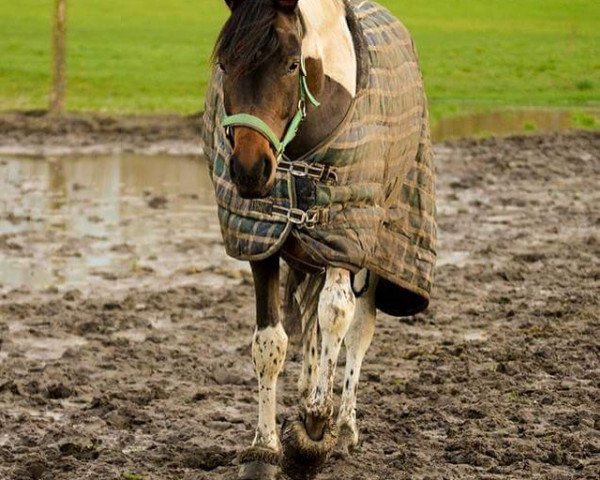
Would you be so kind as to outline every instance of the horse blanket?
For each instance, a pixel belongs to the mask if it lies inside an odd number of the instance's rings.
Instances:
[[[356,273],[365,268],[381,277],[377,288],[377,308],[395,316],[409,316],[424,310],[429,304],[436,253],[435,186],[427,104],[417,56],[411,37],[405,27],[384,8],[368,0],[347,0],[347,17],[354,39],[358,60],[358,92],[344,120],[330,137],[312,151],[297,159],[284,158],[279,167],[272,195],[264,200],[247,200],[240,198],[229,175],[228,164],[232,149],[221,123],[225,115],[222,87],[222,74],[215,68],[207,96],[202,131],[204,150],[208,158],[218,206],[218,214],[227,253],[234,258],[245,260],[261,260],[277,252],[292,234],[312,257],[333,266],[344,267]]]

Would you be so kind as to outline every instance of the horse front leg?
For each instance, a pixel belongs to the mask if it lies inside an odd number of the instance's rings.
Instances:
[[[289,422],[285,429],[286,467],[288,471],[303,468],[312,463],[316,469],[327,457],[335,445],[332,421],[333,411],[333,384],[340,348],[353,319],[356,305],[355,297],[351,287],[350,272],[339,268],[328,268],[326,275],[326,280],[319,299],[318,312],[318,320],[321,333],[321,346],[319,367],[315,385],[305,402],[302,421]]]
[[[259,401],[258,422],[252,447],[246,450],[241,456],[242,467],[239,476],[240,480],[274,480],[278,474],[281,457],[281,446],[276,427],[276,400],[277,380],[285,360],[288,339],[279,316],[279,258],[275,256],[263,261],[251,263],[255,286],[257,324],[252,343],[252,357],[258,380],[258,391]]]

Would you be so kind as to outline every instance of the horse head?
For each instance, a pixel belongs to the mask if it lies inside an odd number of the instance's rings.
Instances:
[[[302,22],[297,8],[298,0],[227,0],[231,15],[219,37],[215,53],[215,57],[223,74],[223,86],[224,104],[227,115],[225,126],[228,130],[233,152],[229,160],[230,175],[242,198],[262,198],[268,195],[273,186],[278,162],[287,144],[292,141],[300,123],[306,114],[306,102],[316,103],[308,85],[318,87],[320,78],[309,78],[302,55]],[[322,71],[315,74],[322,76]]]

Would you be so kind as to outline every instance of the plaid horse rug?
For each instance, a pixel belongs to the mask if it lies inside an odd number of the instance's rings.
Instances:
[[[300,159],[284,158],[280,164],[271,196],[263,200],[247,200],[240,198],[229,176],[229,161],[231,147],[221,123],[225,115],[221,72],[215,68],[207,96],[202,137],[216,193],[220,223],[227,253],[240,260],[261,260],[277,252],[292,234],[312,257],[333,266],[343,267],[355,272],[366,268],[381,277],[377,289],[377,308],[394,316],[414,315],[428,307],[436,257],[435,182],[426,97],[416,52],[409,31],[388,11],[372,1],[347,0],[347,15],[355,43],[359,66],[358,93],[344,120],[330,137]]]

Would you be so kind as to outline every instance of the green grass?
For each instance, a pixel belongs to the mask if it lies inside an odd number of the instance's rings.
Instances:
[[[415,36],[435,117],[473,110],[491,110],[513,106],[535,106],[575,108],[600,107],[600,2],[596,0],[383,0],[407,25]],[[69,5],[68,110],[100,111],[112,113],[193,112],[200,110],[209,72],[209,58],[215,38],[228,13],[222,0],[101,0],[67,0]],[[0,110],[45,108],[50,77],[50,25],[51,0],[22,0],[0,4]]]

